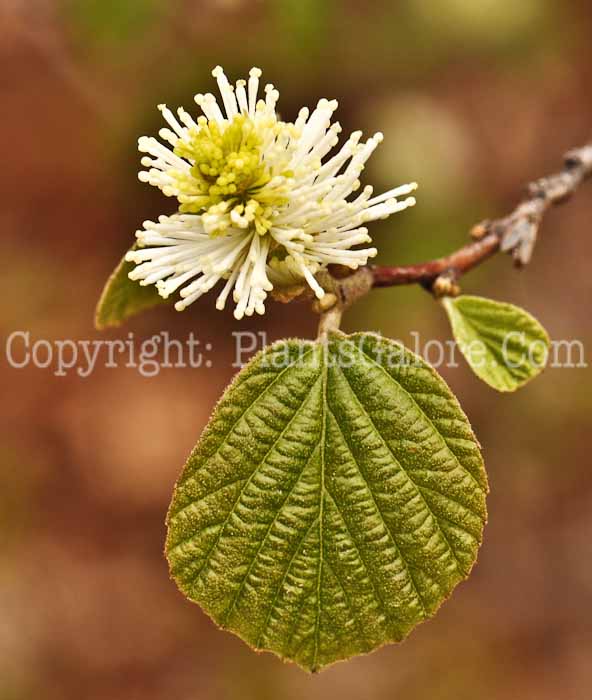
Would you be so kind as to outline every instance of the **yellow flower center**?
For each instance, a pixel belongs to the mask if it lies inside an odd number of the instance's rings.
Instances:
[[[274,209],[286,203],[285,187],[266,187],[272,180],[272,175],[262,156],[262,140],[253,121],[247,115],[236,115],[230,122],[221,125],[202,116],[198,121],[198,127],[190,130],[185,138],[179,140],[173,152],[192,163],[189,172],[177,172],[171,173],[180,192],[180,212],[202,214],[205,228],[212,236],[224,233],[229,226],[244,228],[253,226],[260,235],[267,233],[273,224],[271,219]],[[281,129],[284,125],[276,121],[274,126]],[[285,177],[291,176],[289,172],[282,172]]]

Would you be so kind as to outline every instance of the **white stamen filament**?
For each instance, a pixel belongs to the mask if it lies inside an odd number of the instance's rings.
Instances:
[[[196,177],[191,142],[205,125],[203,118],[195,119],[181,107],[174,113],[164,105],[158,105],[167,126],[159,130],[161,141],[147,137],[139,138],[138,147],[142,153],[140,179],[160,188],[165,195],[178,198],[182,213],[146,222],[136,234],[138,248],[127,253],[126,260],[136,264],[129,277],[145,285],[154,284],[164,298],[178,291],[181,298],[175,306],[179,311],[186,308],[218,283],[223,282],[215,307],[222,310],[231,294],[236,305],[234,314],[237,319],[264,311],[267,294],[276,286],[307,283],[319,299],[326,293],[314,276],[333,262],[356,270],[377,253],[375,247],[357,247],[372,243],[365,223],[392,215],[415,204],[416,183],[400,186],[375,196],[370,185],[353,195],[360,187],[360,177],[367,161],[383,138],[380,132],[361,143],[361,132],[354,132],[334,153],[342,126],[330,122],[338,102],[321,99],[313,111],[302,108],[293,124],[281,122],[275,111],[280,92],[271,84],[265,86],[263,99],[258,98],[261,70],[253,67],[247,79],[232,85],[219,65],[213,72],[223,101],[208,93],[194,96],[212,130],[203,133],[209,138],[246,119],[243,134],[253,134],[249,147],[258,149],[257,181],[246,192],[228,189],[229,183],[240,183],[251,155],[228,161],[217,192],[230,192],[213,198]]]

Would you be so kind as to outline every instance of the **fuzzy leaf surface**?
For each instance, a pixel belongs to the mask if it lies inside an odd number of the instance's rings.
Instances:
[[[444,298],[443,303],[450,321],[454,337],[463,355],[476,375],[490,386],[501,392],[513,392],[538,375],[546,364],[550,342],[546,331],[534,317],[521,308],[514,305],[476,296],[463,295],[456,298]]]
[[[95,311],[95,327],[100,330],[121,325],[128,318],[150,308],[168,302],[160,296],[154,285],[142,286],[136,281],[129,279],[128,275],[135,265],[126,261],[124,256],[109,278],[103,290]],[[137,246],[133,246],[131,250],[135,250]]]
[[[167,519],[166,551],[172,577],[186,597],[198,603],[219,626],[229,629],[257,650],[268,650],[310,671],[402,639],[419,623],[431,616],[459,582],[467,577],[476,559],[486,517],[487,481],[479,446],[467,419],[444,380],[427,364],[397,343],[369,334],[332,334],[326,343],[297,340],[282,341],[261,352],[239,373],[222,398],[177,483]]]

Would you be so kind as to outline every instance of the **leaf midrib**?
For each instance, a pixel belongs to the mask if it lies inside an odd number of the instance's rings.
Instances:
[[[322,578],[322,572],[324,560],[324,543],[323,539],[324,517],[325,482],[326,434],[327,412],[327,362],[328,344],[324,343],[321,348],[323,361],[321,374],[322,382],[321,402],[322,406],[322,427],[320,441],[321,446],[320,453],[320,474],[319,497],[319,557],[317,587],[317,611],[315,627],[315,640],[312,665],[313,670],[317,665],[320,637],[321,600]]]
[[[299,412],[308,399],[310,394],[306,393],[302,401],[298,407],[273,442],[271,446],[256,466],[241,489],[220,529],[218,534],[208,551],[202,565],[198,571],[190,580],[187,584],[187,587],[192,587],[201,575],[211,556],[218,544],[222,535],[226,528],[230,519],[234,515],[237,506],[249,485],[276,446],[291,426],[293,422],[299,414]],[[312,388],[319,379],[317,378],[311,386]],[[289,368],[285,368],[282,373],[286,371]],[[256,403],[252,402],[251,406]],[[291,367],[295,366],[292,363]]]
[[[306,357],[316,348],[312,343],[311,347],[294,361],[288,364],[265,388],[260,394],[256,394],[255,398],[247,405],[221,439],[218,447],[209,455],[203,457],[203,463],[198,466],[186,479],[181,479],[177,485],[177,489],[182,486],[193,480],[200,471],[207,466],[209,462],[217,456],[238,424],[247,414],[257,401],[261,400],[267,393],[280,379],[287,371],[295,366],[297,362],[301,362]],[[212,423],[216,418],[221,405],[217,406],[212,415],[211,421]],[[184,508],[168,514],[171,520]],[[201,442],[209,436],[205,434],[200,441]],[[232,389],[232,382],[227,390]]]
[[[487,326],[482,324],[469,314],[453,305],[452,307],[455,315],[455,322],[457,325],[457,332],[462,329],[463,324],[467,328],[472,336],[471,341],[482,340],[489,353],[495,359],[495,364],[488,367],[480,367],[474,366],[474,371],[479,375],[487,376],[487,370],[493,374],[497,375],[506,387],[514,387],[518,382],[511,372],[508,370],[505,357],[502,350],[491,333]],[[524,375],[529,376],[528,369],[528,364],[522,360],[519,366],[514,369],[515,374],[519,372]]]

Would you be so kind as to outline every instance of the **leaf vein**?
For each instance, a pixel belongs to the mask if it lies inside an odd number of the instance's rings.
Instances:
[[[290,418],[262,459],[255,467],[244,485],[241,489],[228,514],[216,539],[208,551],[203,564],[195,575],[191,579],[187,584],[194,585],[195,581],[200,577],[203,571],[228,524],[236,509],[244,493],[261,467],[265,464],[266,460],[289,429],[309,397],[307,392],[303,399]]]

